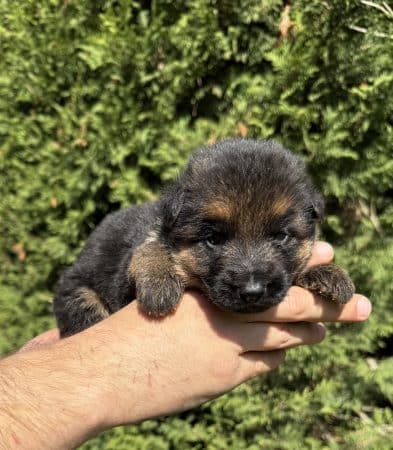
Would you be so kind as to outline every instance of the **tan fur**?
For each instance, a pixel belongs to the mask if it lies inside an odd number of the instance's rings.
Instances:
[[[175,269],[178,274],[184,281],[186,287],[201,288],[202,284],[199,278],[196,274],[200,272],[200,268],[197,266],[197,262],[195,258],[189,248],[183,248],[173,256],[176,262]]]
[[[180,267],[177,267],[175,260],[168,248],[157,240],[154,240],[154,236],[149,236],[136,250],[131,260],[128,271],[128,276],[136,285],[137,297],[147,314],[153,314],[158,317],[175,310],[178,303],[183,293],[186,282]]]
[[[129,275],[134,279],[143,279],[146,273],[155,278],[160,279],[164,273],[172,273],[178,275],[181,279],[186,287],[190,287],[197,288],[201,287],[201,283],[196,274],[198,270],[197,263],[189,248],[184,248],[172,256],[166,247],[161,244],[156,240],[149,236],[142,245],[138,247],[131,261],[129,268]]]
[[[160,278],[163,272],[172,270],[173,262],[166,248],[158,242],[155,236],[151,235],[136,250],[131,260],[129,268],[129,276],[135,279],[142,277],[147,273],[152,277]]]
[[[86,287],[78,288],[77,294],[78,292],[78,297],[75,299],[79,301],[78,302],[82,301],[82,303],[86,308],[90,309],[94,309],[97,313],[99,315],[103,318],[109,317],[109,312],[98,296],[93,290]]]
[[[212,219],[225,221],[229,221],[233,214],[233,209],[228,201],[213,200],[209,203],[203,208],[203,213],[208,217]]]
[[[289,209],[292,205],[292,200],[290,197],[284,196],[277,199],[270,205],[271,213],[272,214],[276,216],[281,216],[286,214]]]
[[[308,262],[311,256],[313,244],[314,243],[310,240],[304,240],[300,245],[297,252],[297,259],[299,263],[299,270],[301,271],[305,269]]]

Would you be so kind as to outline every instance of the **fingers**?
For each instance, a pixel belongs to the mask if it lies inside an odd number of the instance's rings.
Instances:
[[[313,246],[312,253],[308,266],[311,266],[319,264],[325,264],[330,263],[333,259],[334,255],[334,251],[331,245],[326,242],[316,241]]]
[[[29,341],[20,348],[19,351],[20,352],[28,351],[41,346],[50,344],[56,342],[60,339],[59,330],[57,329],[53,329],[45,332],[37,336],[31,340]]]
[[[347,304],[343,305],[327,301],[319,297],[304,289],[295,286],[289,290],[285,299],[278,305],[262,313],[252,314],[237,315],[237,320],[252,322],[259,322],[263,321],[274,322],[297,322],[301,321],[314,322],[352,322],[363,321],[367,319],[371,312],[371,304],[368,299],[356,293]],[[334,251],[330,244],[318,240],[314,245],[308,266],[319,264],[326,264],[332,261],[334,255]]]
[[[312,323],[300,322],[298,323],[285,323],[275,324],[247,323],[249,324],[240,323],[232,327],[233,339],[239,347],[239,352],[258,351],[268,351],[280,349],[285,349],[304,344],[316,344],[322,341],[325,335],[325,328],[322,324]]]
[[[352,322],[363,321],[367,319],[371,312],[371,304],[368,299],[356,293],[347,304],[343,305],[325,300],[300,287],[295,286],[290,288],[285,299],[280,304],[261,313],[253,314],[246,314],[241,317],[241,321],[254,322],[258,321],[281,322],[296,322],[300,321],[315,322]]]
[[[240,362],[239,377],[238,384],[258,375],[265,373],[276,368],[284,361],[285,357],[285,350],[274,350],[276,351],[264,352],[248,352],[244,354],[239,356],[241,363]]]

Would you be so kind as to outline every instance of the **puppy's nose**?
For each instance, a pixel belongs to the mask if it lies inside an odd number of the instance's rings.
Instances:
[[[244,285],[240,286],[239,291],[240,297],[245,301],[252,302],[257,300],[265,295],[267,290],[267,286],[265,282],[261,279],[256,278],[255,276],[251,276]]]

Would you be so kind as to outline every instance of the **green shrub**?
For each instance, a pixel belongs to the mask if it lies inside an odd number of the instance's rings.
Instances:
[[[131,0],[81,1],[26,0],[17,4],[4,0],[0,2],[0,268],[0,353],[15,349],[32,336],[54,325],[50,302],[59,273],[75,258],[88,234],[108,212],[132,203],[155,199],[161,186],[175,177],[194,147],[225,137],[239,135],[261,138],[274,137],[304,157],[327,202],[327,219],[321,233],[337,247],[337,260],[351,272],[359,291],[371,297],[375,310],[367,324],[332,326],[323,345],[293,350],[278,372],[243,385],[230,394],[184,415],[113,430],[85,444],[84,449],[177,449],[385,449],[392,448],[393,428],[392,398],[393,272],[393,13],[386,2],[343,0],[297,0],[286,6],[282,0],[247,0],[141,1]]]

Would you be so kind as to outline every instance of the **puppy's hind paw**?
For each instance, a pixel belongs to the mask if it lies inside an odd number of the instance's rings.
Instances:
[[[350,300],[355,291],[355,286],[347,273],[339,267],[334,264],[327,264],[325,265],[319,265],[311,267],[303,273],[299,275],[295,281],[296,285],[312,291],[323,298],[337,303],[344,304]]]

